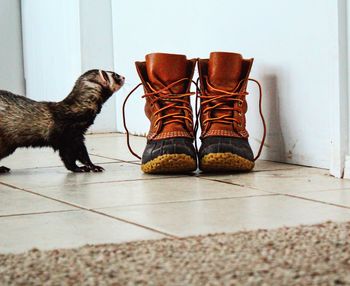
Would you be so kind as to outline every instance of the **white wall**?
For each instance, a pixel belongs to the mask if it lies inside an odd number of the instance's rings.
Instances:
[[[66,97],[71,90],[77,78],[84,72],[90,69],[101,69],[113,70],[112,25],[111,5],[110,0],[38,0],[34,1],[22,0],[23,35],[25,71],[27,83],[27,96],[36,100],[58,101]],[[116,131],[116,110],[115,97],[112,97],[105,105],[90,131],[95,132],[107,132]]]
[[[32,1],[22,0],[23,45],[24,51],[24,63],[25,71],[27,96],[35,100],[58,101],[67,96],[81,72],[80,35],[79,10],[79,0],[40,0]]]
[[[90,69],[95,69],[114,70],[114,65],[112,23],[111,0],[80,0],[80,15],[82,70],[84,72]],[[90,131],[95,132],[108,132],[116,130],[116,94],[108,100],[100,113]]]
[[[157,51],[186,54],[189,58],[194,57],[207,58],[211,51],[230,51],[242,53],[246,58],[254,56],[255,60],[251,76],[262,83],[264,90],[264,111],[268,124],[268,134],[262,158],[299,164],[329,168],[331,153],[331,128],[332,121],[329,107],[332,100],[338,96],[338,38],[337,1],[323,0],[263,0],[218,0],[214,2],[207,0],[187,0],[169,1],[154,0],[144,1],[132,0],[128,1],[112,0],[114,33],[114,49],[116,69],[125,74],[129,83],[125,91],[130,90],[133,85],[139,82],[133,62],[137,60],[143,60],[145,54]],[[148,129],[148,123],[143,114],[144,101],[139,97],[143,94],[140,92],[131,98],[127,113],[130,129],[137,133],[145,133]],[[251,134],[250,141],[256,151],[262,133],[257,111],[257,88],[251,85],[249,99],[248,130]],[[117,129],[123,130],[120,115]],[[118,97],[118,111],[121,107],[122,97]]]
[[[340,87],[339,69],[338,1],[322,0],[282,0],[246,0],[218,0],[214,2],[207,0],[150,1],[92,0],[44,0],[30,1],[22,0],[25,67],[28,96],[38,100],[59,100],[65,97],[82,71],[92,68],[112,69],[113,57],[115,71],[126,76],[127,82],[124,88],[116,94],[117,108],[112,98],[96,122],[93,131],[116,131],[115,112],[118,116],[117,129],[123,131],[121,116],[121,104],[128,91],[139,81],[134,65],[135,60],[143,60],[146,53],[157,52],[183,53],[189,58],[196,57],[207,58],[211,51],[230,51],[242,53],[246,58],[255,57],[252,76],[262,82],[264,89],[264,111],[268,124],[268,136],[262,158],[299,164],[329,168],[334,144],[335,109],[330,109],[330,102],[338,98]],[[130,129],[135,133],[143,134],[147,132],[149,124],[143,112],[144,101],[140,90],[130,99],[127,112]],[[261,125],[257,111],[257,88],[250,85],[248,128],[251,134],[250,141],[256,151],[261,135]]]
[[[0,89],[8,90],[17,94],[24,95],[25,91],[22,50],[21,27],[20,4],[20,0],[1,0],[0,3]]]

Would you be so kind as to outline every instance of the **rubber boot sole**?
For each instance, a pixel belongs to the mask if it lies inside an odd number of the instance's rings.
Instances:
[[[141,168],[144,173],[154,174],[175,173],[186,173],[190,172],[195,171],[197,167],[197,163],[195,159],[188,155],[184,154],[164,154],[146,163],[141,165]]]
[[[204,156],[200,161],[199,168],[204,172],[228,172],[232,171],[241,172],[246,172],[251,171],[254,167],[255,163],[252,161],[246,159],[235,154],[229,152],[224,153],[211,153]]]

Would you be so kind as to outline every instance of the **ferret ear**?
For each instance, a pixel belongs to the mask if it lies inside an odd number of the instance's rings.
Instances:
[[[109,85],[109,78],[106,72],[102,70],[99,70],[99,74],[101,81],[101,82],[104,87],[108,87]]]

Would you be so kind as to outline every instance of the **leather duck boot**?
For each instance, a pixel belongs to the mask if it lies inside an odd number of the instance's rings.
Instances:
[[[198,154],[199,160],[199,168],[203,171],[209,172],[222,171],[249,171],[253,169],[255,159],[252,150],[248,141],[248,133],[246,129],[246,119],[245,114],[247,111],[246,90],[250,71],[253,63],[253,59],[243,59],[241,55],[236,53],[216,52],[212,52],[209,59],[200,59],[198,63],[200,84],[200,107],[201,139],[202,143]],[[264,127],[264,135],[260,149],[257,157],[259,156],[262,148],[265,135],[265,123],[262,116]],[[260,93],[260,114],[262,117],[261,106],[261,86],[257,81],[253,80],[259,85]]]
[[[150,129],[147,138],[147,144],[143,153],[141,169],[146,173],[182,173],[196,170],[197,166],[197,160],[196,153],[193,143],[194,138],[193,121],[193,115],[190,103],[190,97],[193,93],[190,91],[196,60],[187,60],[185,55],[180,55],[159,53],[147,54],[145,62],[136,62],[136,68],[141,80],[145,93],[144,98],[146,99],[145,108],[146,115],[150,121]]]

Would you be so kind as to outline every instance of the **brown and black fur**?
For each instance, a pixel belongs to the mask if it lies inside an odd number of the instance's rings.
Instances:
[[[11,154],[19,147],[52,147],[55,151],[57,150],[66,168],[71,171],[76,172],[98,172],[103,171],[102,167],[94,165],[91,161],[84,143],[84,136],[86,131],[93,123],[97,115],[101,110],[102,106],[114,92],[120,89],[124,82],[124,78],[113,72],[97,70],[90,70],[79,77],[69,95],[63,100],[59,102],[38,102],[22,96],[16,95],[7,91],[0,90],[0,160],[5,157]],[[0,174],[11,170],[3,166],[0,169]],[[83,164],[82,168],[77,166],[76,161],[80,161]]]

